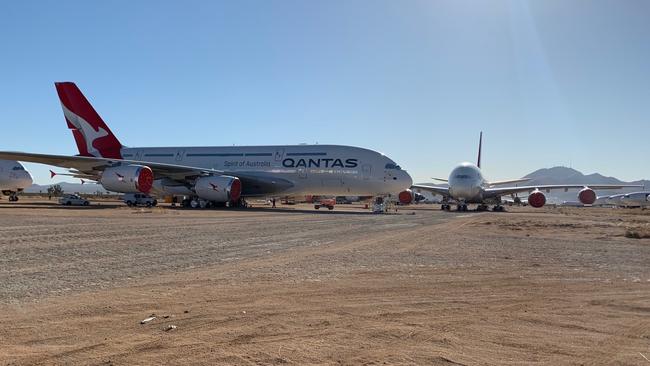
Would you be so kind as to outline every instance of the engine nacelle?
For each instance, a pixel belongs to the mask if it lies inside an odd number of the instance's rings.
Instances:
[[[105,169],[100,178],[99,182],[106,190],[115,192],[126,193],[149,193],[152,187],[154,179],[154,175],[152,171],[149,167],[141,165],[124,165]]]
[[[544,206],[546,202],[546,197],[541,191],[537,190],[531,193],[528,197],[528,204],[533,207],[536,208],[540,208]]]
[[[403,191],[398,194],[398,199],[400,203],[405,205],[409,204],[413,201],[414,197],[412,190],[408,189]]]
[[[242,188],[241,182],[238,178],[230,176],[210,176],[198,178],[195,182],[194,191],[201,199],[222,203],[238,201],[241,196]]]
[[[597,197],[596,193],[591,189],[587,187],[578,192],[578,198],[581,203],[585,205],[590,205],[594,203],[596,201]]]

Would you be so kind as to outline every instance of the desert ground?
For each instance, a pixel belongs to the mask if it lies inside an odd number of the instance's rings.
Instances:
[[[195,210],[164,207],[131,209],[108,201],[85,208],[59,207],[52,202],[24,199],[14,205],[0,200],[0,365],[143,365],[150,364],[205,365],[328,364],[513,365],[650,365],[650,239],[626,238],[626,232],[650,232],[650,213],[639,210],[560,208],[510,208],[507,213],[441,212],[436,205],[408,206],[388,215],[374,215],[357,205],[338,205],[334,211],[316,211],[306,205],[241,209]]]

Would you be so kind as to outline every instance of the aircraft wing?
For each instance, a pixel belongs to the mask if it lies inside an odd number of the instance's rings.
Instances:
[[[434,194],[440,195],[444,197],[448,197],[449,195],[449,188],[447,187],[441,187],[425,185],[414,185],[410,187],[412,188],[419,189],[428,191]]]
[[[594,189],[616,189],[644,187],[640,185],[601,185],[579,184],[569,184],[567,185],[538,185],[502,187],[485,189],[485,198],[488,198],[525,192],[531,192],[535,190],[546,191],[562,189],[581,189],[587,187]]]
[[[491,181],[487,184],[490,186],[500,185],[505,184],[510,184],[523,182],[531,180],[531,178],[522,178],[518,179],[505,180],[497,181]]]
[[[147,165],[153,171],[155,179],[168,178],[180,183],[184,183],[199,176],[220,175],[234,176],[240,179],[246,190],[252,192],[253,195],[260,195],[276,193],[292,187],[293,183],[287,180],[250,172],[232,172],[180,165],[141,161],[92,157],[55,155],[15,152],[0,152],[0,159],[4,159],[45,164],[75,170],[75,175],[83,175],[84,178],[97,180],[106,168],[127,164]]]

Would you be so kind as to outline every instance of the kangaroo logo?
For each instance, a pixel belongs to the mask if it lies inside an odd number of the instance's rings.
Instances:
[[[119,174],[119,173],[116,172],[115,174],[117,175],[118,179],[120,182],[124,181],[124,176]]]
[[[100,127],[95,128],[89,123],[81,117],[71,111],[62,103],[62,107],[64,112],[65,117],[76,129],[80,131],[84,138],[86,145],[88,153],[97,157],[101,157],[101,155],[93,145],[93,144],[97,139],[108,136],[109,134],[106,130]]]
[[[215,191],[219,191],[219,189],[218,185],[211,183],[209,183],[213,190]]]

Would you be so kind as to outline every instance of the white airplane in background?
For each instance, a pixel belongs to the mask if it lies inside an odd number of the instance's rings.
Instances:
[[[541,192],[557,189],[567,190],[573,188],[580,189],[578,196],[579,201],[584,204],[593,204],[597,197],[593,189],[617,189],[631,187],[643,187],[636,185],[593,185],[589,186],[584,184],[552,185],[539,185],[495,187],[503,184],[524,182],[530,180],[526,178],[491,182],[484,179],[481,169],[482,131],[479,142],[478,161],[476,165],[465,161],[452,170],[448,179],[433,178],[448,183],[448,187],[439,187],[423,185],[415,185],[411,187],[424,190],[443,196],[442,210],[450,210],[449,200],[456,201],[458,211],[466,211],[469,204],[478,204],[477,210],[482,211],[488,209],[488,205],[494,205],[493,211],[504,211],[501,196],[513,195],[523,192],[529,192],[527,201],[530,206],[540,208],[546,204],[546,196]]]
[[[631,207],[639,207],[644,208],[650,205],[650,192],[646,191],[641,192],[635,192],[629,193],[622,195],[619,199],[622,206]]]
[[[22,191],[30,186],[33,182],[31,175],[29,174],[21,164],[16,161],[0,160],[0,190],[3,195],[9,196],[9,201],[13,202],[18,200],[17,193]]]
[[[237,204],[241,197],[276,197],[318,195],[350,195],[384,197],[396,196],[412,185],[412,178],[392,160],[381,153],[357,147],[330,145],[243,146],[231,147],[166,147],[132,148],[123,146],[73,82],[55,83],[67,124],[71,130],[79,151],[79,156],[50,155],[18,152],[0,152],[0,158],[39,163],[67,168],[71,176],[82,179],[95,180],[109,191],[125,193],[155,193],[165,195],[182,195],[192,197],[192,206],[198,206],[201,201],[219,204]],[[185,121],[176,127],[181,130],[191,131],[192,127]]]

